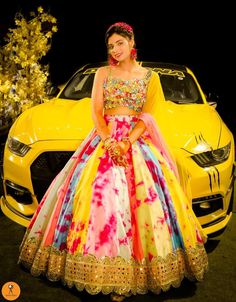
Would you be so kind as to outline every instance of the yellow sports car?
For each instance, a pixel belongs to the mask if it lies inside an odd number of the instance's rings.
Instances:
[[[232,214],[233,201],[235,149],[233,136],[217,112],[214,105],[208,102],[193,72],[188,67],[165,63],[141,62],[139,63],[159,73],[166,101],[157,101],[158,113],[155,117],[160,128],[175,157],[180,173],[181,181],[186,193],[191,198],[193,209],[208,235],[215,236],[224,230]],[[90,98],[94,75],[97,68],[105,63],[89,64],[78,70],[60,90],[57,96],[48,102],[34,107],[22,113],[11,127],[4,150],[3,175],[4,196],[1,197],[1,208],[5,215],[23,226],[27,226],[40,201],[51,182],[86,136],[93,126],[91,114]]]

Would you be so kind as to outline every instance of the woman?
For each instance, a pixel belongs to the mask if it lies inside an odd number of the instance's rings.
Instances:
[[[202,280],[208,266],[207,254],[204,248],[206,237],[178,180],[178,173],[175,163],[167,149],[153,118],[155,111],[155,99],[164,97],[157,73],[142,67],[137,63],[133,28],[126,23],[118,22],[109,27],[105,37],[109,58],[109,65],[98,69],[95,76],[92,93],[92,114],[95,127],[54,180],[48,189],[32,219],[22,243],[19,261],[31,270],[32,275],[46,274],[50,280],[62,280],[71,288],[74,284],[79,291],[85,289],[91,294],[110,294],[113,300],[120,301],[131,294],[145,293],[149,290],[155,293],[168,290],[171,286],[178,287],[184,277],[194,280]]]

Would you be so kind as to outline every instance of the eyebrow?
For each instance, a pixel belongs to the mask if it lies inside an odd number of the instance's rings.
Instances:
[[[121,39],[118,40],[113,43],[108,44],[108,46],[112,46],[112,45],[117,43],[123,40]]]

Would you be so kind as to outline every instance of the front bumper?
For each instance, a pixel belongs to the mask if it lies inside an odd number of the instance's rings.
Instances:
[[[22,213],[18,211],[13,207],[10,204],[4,196],[1,196],[0,201],[0,203],[1,209],[5,216],[12,220],[13,221],[25,227],[28,227],[29,224],[32,217],[33,216],[26,216],[22,214]]]

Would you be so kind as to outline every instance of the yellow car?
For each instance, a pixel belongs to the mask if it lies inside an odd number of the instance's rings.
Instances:
[[[157,100],[158,113],[155,117],[176,159],[180,173],[182,185],[191,199],[193,208],[201,224],[209,236],[216,236],[224,230],[232,216],[233,199],[235,150],[232,132],[227,127],[215,109],[215,104],[208,102],[196,78],[191,70],[185,66],[164,63],[150,62],[139,62],[144,66],[150,68],[159,73],[165,97],[165,100]],[[90,98],[94,75],[97,68],[105,63],[83,65],[60,90],[57,96],[48,102],[34,107],[22,113],[11,127],[5,146],[3,165],[3,180],[4,194],[1,198],[1,209],[7,217],[26,227],[50,183],[86,136],[93,126],[91,114]]]

